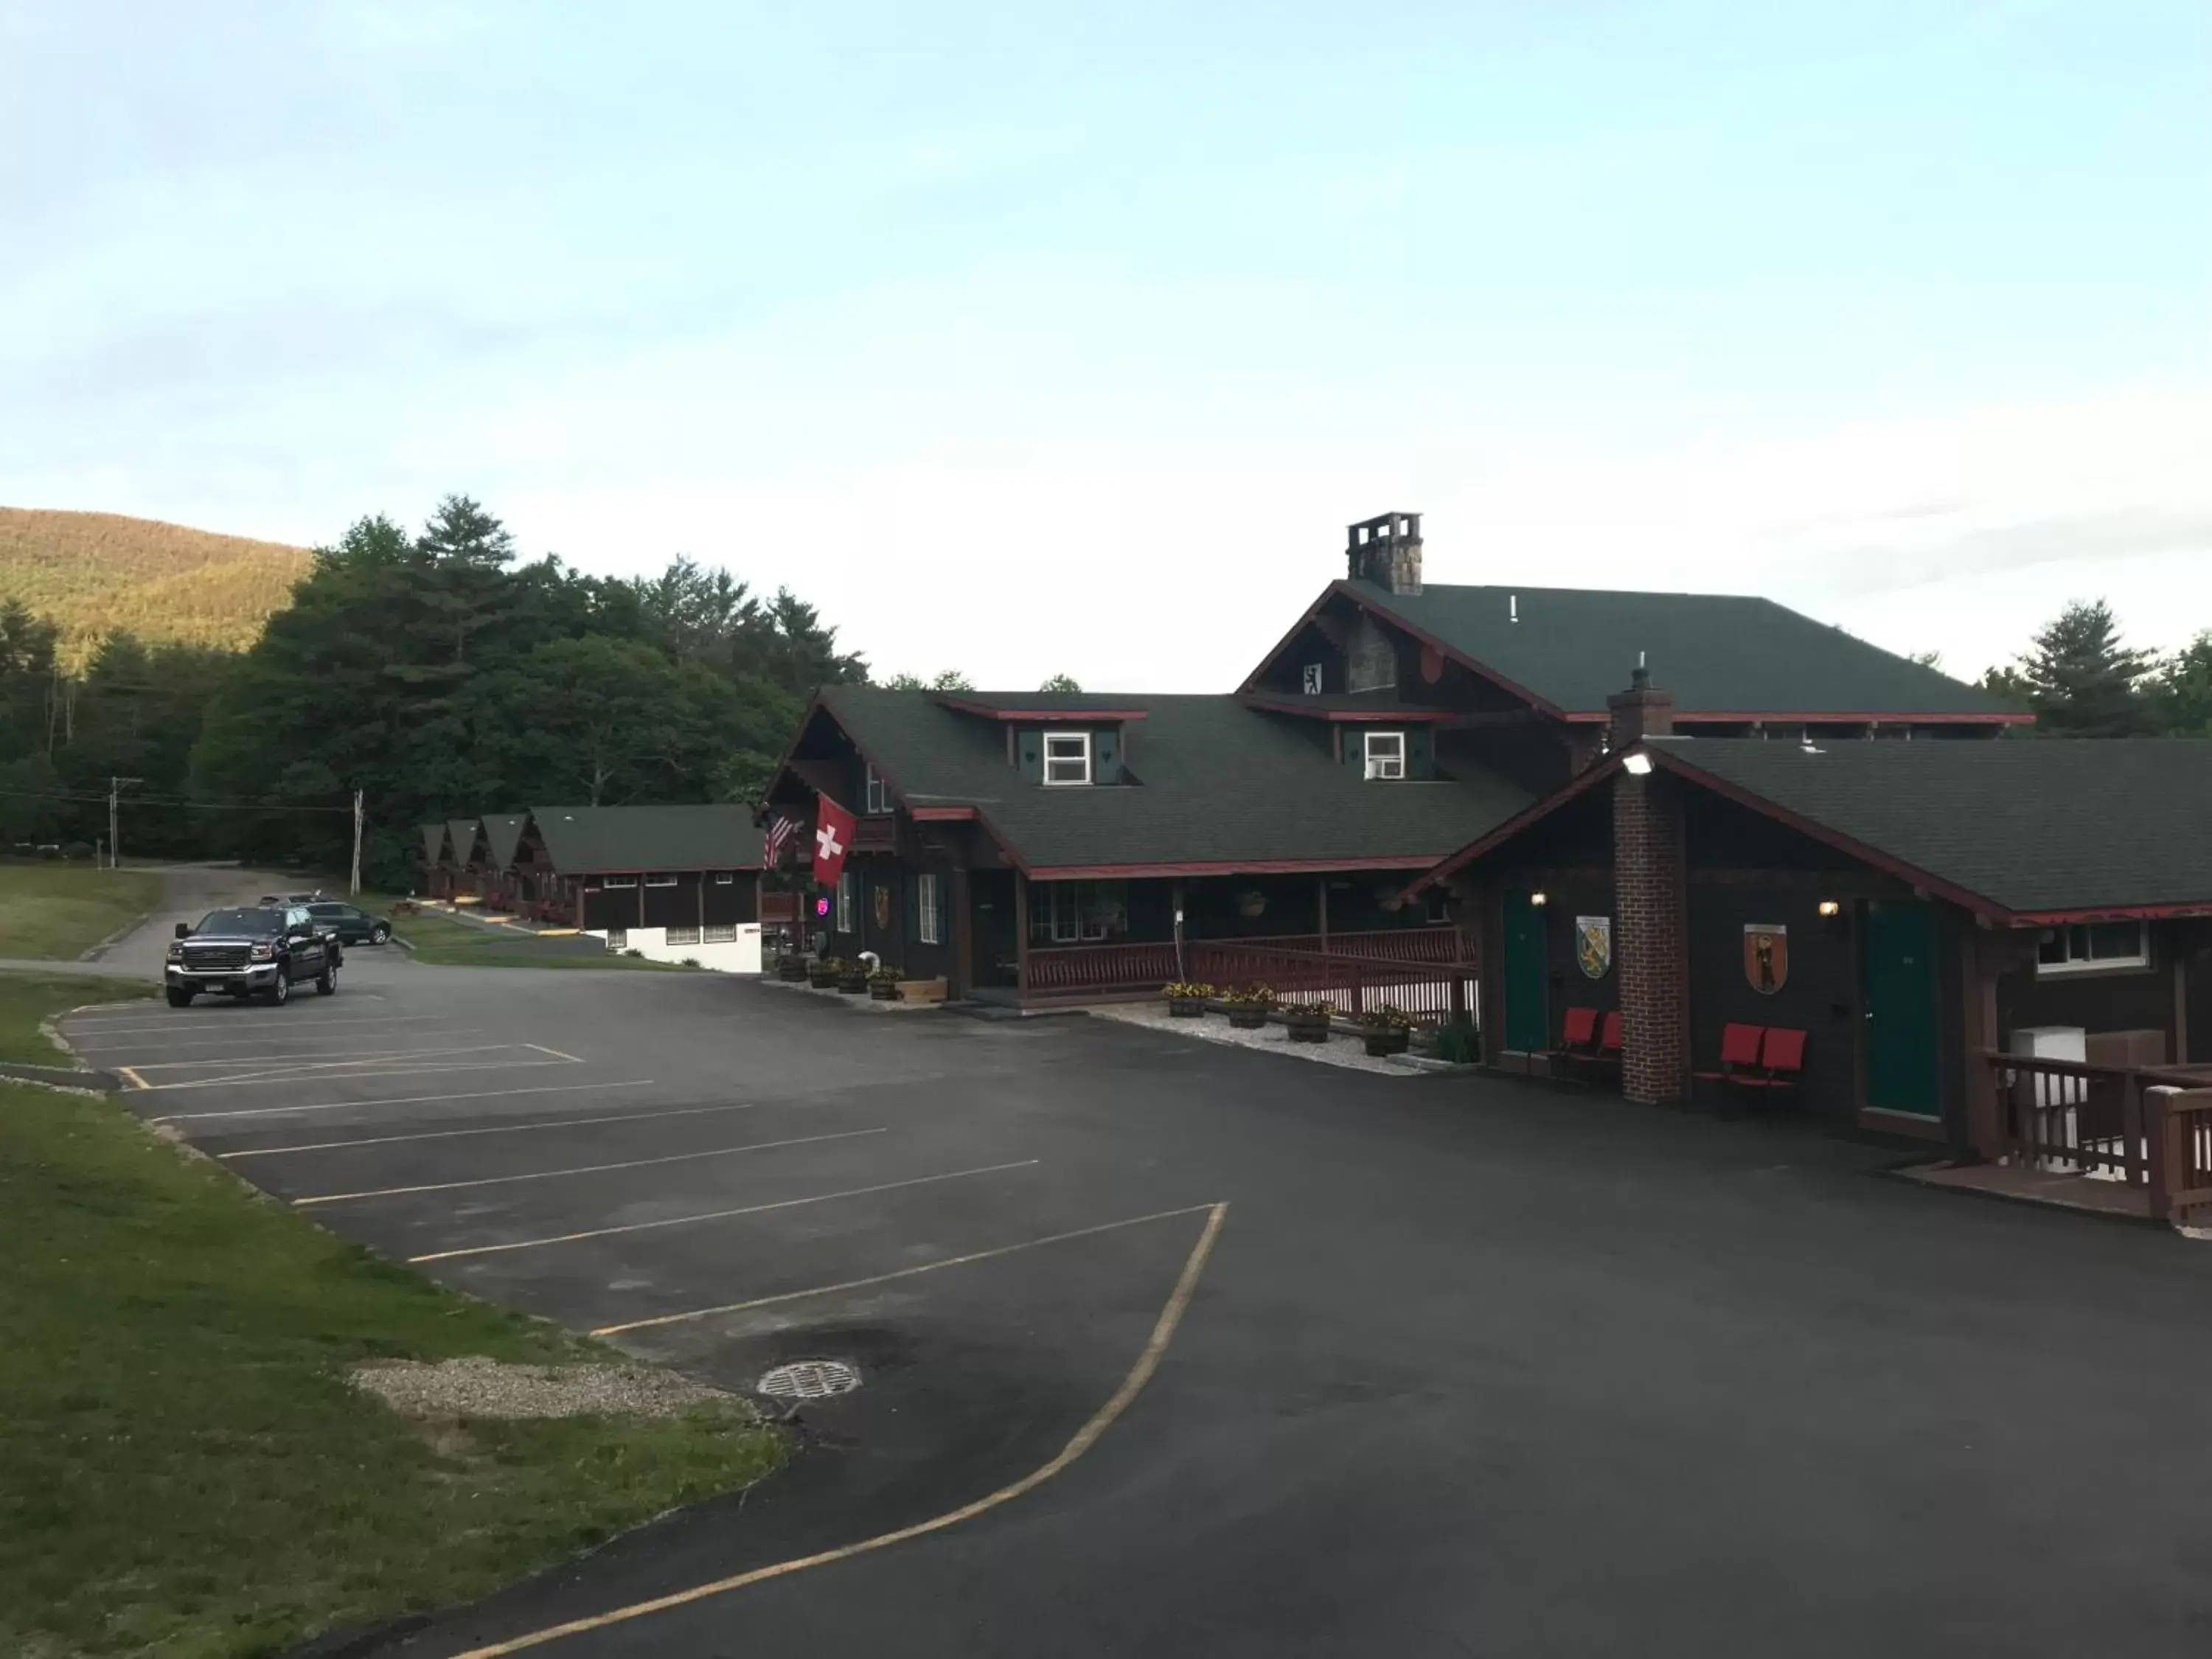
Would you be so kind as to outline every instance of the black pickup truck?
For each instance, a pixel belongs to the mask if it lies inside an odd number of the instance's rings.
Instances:
[[[165,975],[167,1000],[172,1006],[184,1007],[200,994],[226,994],[242,999],[258,996],[278,1006],[289,1002],[295,981],[311,980],[319,995],[335,993],[340,956],[334,940],[317,926],[304,905],[212,910],[196,926],[179,923],[167,954]]]

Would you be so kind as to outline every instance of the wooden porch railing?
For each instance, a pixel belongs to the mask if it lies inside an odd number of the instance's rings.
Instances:
[[[2148,1160],[2152,1213],[2179,1225],[2212,1225],[2212,1088],[2184,1088],[2161,1084],[2151,1087],[2146,1094],[2150,1135]]]
[[[1330,935],[1324,952],[1319,934],[1184,941],[1180,969],[1173,941],[1123,943],[1032,949],[1028,954],[1028,993],[1054,996],[1154,990],[1179,976],[1231,988],[1264,983],[1291,1000],[1328,1000],[1358,1014],[1387,1002],[1428,1024],[1470,1016],[1477,965],[1464,959],[1455,930],[1439,928]]]
[[[2006,1161],[2057,1173],[2118,1182],[2145,1189],[2151,1214],[2192,1225],[2187,1218],[2212,1209],[2212,1087],[2182,1085],[2212,1081],[2204,1067],[2118,1068],[1984,1049],[1978,1055],[1994,1073],[1999,1103],[1999,1133]]]

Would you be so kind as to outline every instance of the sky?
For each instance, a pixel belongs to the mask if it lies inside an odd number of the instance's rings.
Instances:
[[[2109,597],[2132,643],[2171,647],[2212,623],[2212,8],[2197,0],[2069,3],[1390,3],[839,4],[0,0],[0,503],[133,514],[308,544],[374,511],[418,523],[446,492],[477,496],[536,551],[604,574],[646,573],[681,552],[811,599],[882,672],[958,668],[980,685],[1023,688],[1061,672],[1103,690],[1228,690],[1343,566],[1344,526],[1389,509],[1424,513],[1429,580],[1759,592],[1967,677],[2012,656],[2069,599]]]

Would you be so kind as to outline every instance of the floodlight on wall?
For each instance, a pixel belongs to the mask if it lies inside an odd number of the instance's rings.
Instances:
[[[1547,894],[1540,890],[1530,893],[1528,902],[1531,906],[1540,908],[1547,904]]]
[[[1838,901],[1831,899],[1820,900],[1817,905],[1817,913],[1820,917],[1832,919],[1839,916],[1841,913],[1841,906]]]
[[[1624,758],[1622,763],[1624,770],[1632,775],[1641,776],[1649,775],[1652,769],[1652,761],[1648,753],[1638,750],[1627,754]]]

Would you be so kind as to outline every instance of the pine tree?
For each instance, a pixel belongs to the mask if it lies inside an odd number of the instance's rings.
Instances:
[[[2146,690],[2157,730],[2170,735],[2212,738],[2212,629],[2206,629],[2160,666]]]
[[[2118,737],[2140,733],[2149,726],[2149,712],[2139,685],[2154,665],[2154,653],[2123,646],[2109,605],[2102,600],[2071,603],[2035,636],[2032,649],[2021,659],[2018,678],[2041,732],[2052,736]]]

